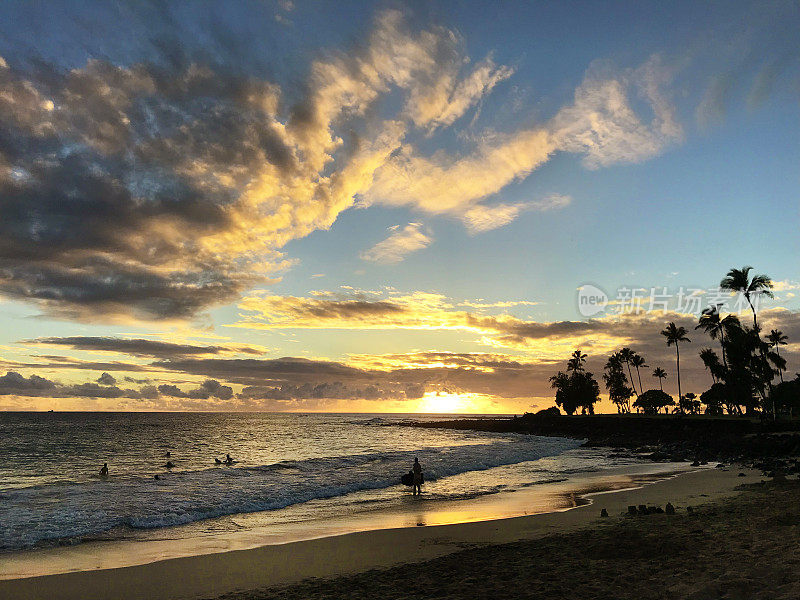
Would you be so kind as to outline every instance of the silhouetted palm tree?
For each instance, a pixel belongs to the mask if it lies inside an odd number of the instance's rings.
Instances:
[[[740,327],[740,323],[738,317],[732,313],[721,319],[719,311],[719,305],[715,306],[711,306],[703,310],[698,324],[695,329],[702,329],[713,339],[720,338],[722,353],[723,366],[727,369],[727,362],[725,344],[725,335],[727,330],[734,327]]]
[[[772,329],[767,337],[768,340],[771,346],[775,348],[775,352],[779,357],[779,345],[787,345],[788,338],[781,330]],[[778,368],[778,372],[780,377],[781,382],[783,382],[782,372],[783,370],[782,368]]]
[[[717,383],[717,376],[720,371],[721,366],[719,362],[719,356],[710,348],[705,348],[700,351],[699,355],[704,365],[709,371],[712,377],[712,385]]]
[[[745,266],[740,269],[733,268],[729,270],[727,275],[720,283],[720,289],[742,293],[750,306],[753,314],[754,328],[758,331],[757,317],[755,307],[752,301],[752,296],[758,294],[763,294],[770,298],[774,297],[772,291],[773,283],[770,277],[764,274],[754,275],[751,280],[749,273],[754,267],[749,266]]]
[[[621,360],[627,365],[629,380],[634,392],[638,397],[639,393],[636,388],[633,382],[632,375],[630,368],[631,361],[635,355],[631,348],[627,347],[623,347],[618,353]]]
[[[578,348],[573,353],[568,361],[567,366],[567,370],[582,371],[583,369],[583,365],[586,361],[587,355],[582,353]]]
[[[657,377],[659,381],[661,391],[663,391],[663,379],[667,377],[666,371],[662,367],[658,367],[653,370],[652,376]]]
[[[643,393],[643,388],[641,380],[640,371],[639,372],[640,367],[647,367],[644,357],[638,354],[634,354],[631,360],[631,364],[636,368],[637,372],[637,376],[639,383],[639,388]]]
[[[679,395],[679,404],[682,397],[681,390],[680,367],[679,344],[681,342],[685,342],[689,343],[690,341],[686,336],[687,330],[681,326],[676,326],[674,322],[670,322],[661,333],[666,338],[667,346],[675,345],[676,349],[677,383]]]

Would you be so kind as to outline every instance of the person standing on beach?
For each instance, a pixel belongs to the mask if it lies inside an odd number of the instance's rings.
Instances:
[[[413,485],[412,494],[414,495],[421,494],[421,486],[423,479],[422,469],[417,457],[415,458],[412,470],[413,474]]]

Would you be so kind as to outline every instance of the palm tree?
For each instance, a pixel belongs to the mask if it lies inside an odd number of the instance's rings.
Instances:
[[[653,370],[652,376],[657,377],[659,381],[661,391],[663,391],[663,379],[667,377],[666,371],[662,367],[658,367]]]
[[[643,393],[643,388],[641,380],[640,371],[639,372],[640,367],[648,367],[645,361],[644,357],[638,354],[634,354],[631,360],[631,364],[636,368],[637,372],[637,376],[639,383],[640,389]]]
[[[582,371],[583,369],[583,365],[586,361],[587,355],[582,353],[578,348],[573,353],[568,361],[567,366],[567,370]]]
[[[704,365],[709,371],[712,377],[712,384],[717,383],[717,375],[719,372],[721,367],[719,363],[719,356],[710,348],[705,348],[700,351],[699,355]]]
[[[630,382],[634,392],[638,398],[639,394],[637,391],[633,382],[632,375],[630,368],[631,361],[635,355],[631,348],[627,347],[623,347],[619,352],[619,356],[621,361],[627,365],[628,373]]]
[[[788,338],[781,330],[772,329],[767,337],[768,340],[771,346],[775,348],[775,352],[779,357],[779,345],[787,345]],[[778,368],[778,372],[780,377],[781,382],[783,382],[782,372],[783,370],[782,368]]]
[[[690,341],[686,336],[687,330],[681,326],[676,326],[674,322],[669,322],[661,334],[665,336],[667,345],[675,345],[676,350],[677,382],[679,397],[679,404],[682,397],[681,392],[680,365],[679,346],[679,342],[685,342],[689,343]]]
[[[714,305],[703,310],[698,324],[695,329],[703,329],[712,339],[716,339],[719,335],[722,351],[723,366],[727,369],[727,362],[725,344],[725,334],[729,329],[740,326],[738,317],[732,313],[721,319],[719,311],[720,305]]]
[[[754,329],[758,331],[756,310],[752,300],[752,295],[763,294],[770,298],[774,297],[772,291],[773,283],[770,277],[764,274],[754,275],[751,280],[748,273],[754,268],[750,266],[745,266],[740,269],[733,268],[729,270],[727,275],[720,283],[720,289],[742,293],[751,308],[753,315]]]

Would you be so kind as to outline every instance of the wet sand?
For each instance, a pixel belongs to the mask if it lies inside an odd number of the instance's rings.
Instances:
[[[575,544],[566,540],[571,535],[591,536],[606,531],[609,524],[619,522],[629,505],[650,504],[664,506],[667,500],[680,509],[677,517],[685,519],[685,505],[697,506],[736,495],[738,485],[762,480],[756,473],[749,472],[747,477],[738,477],[738,470],[704,469],[645,485],[641,488],[589,495],[590,503],[567,510],[527,516],[444,525],[431,525],[423,520],[413,526],[367,531],[247,549],[164,560],[133,566],[0,581],[0,597],[61,599],[130,598],[170,599],[175,598],[211,598],[239,590],[246,591],[244,598],[269,597],[271,592],[251,592],[247,591],[295,584],[307,578],[329,578],[427,561],[472,548],[471,552],[517,552],[512,548],[495,545],[527,540],[567,536],[562,543],[566,545],[551,559],[572,557]],[[386,571],[362,576],[382,582],[388,589],[363,597],[390,596],[389,588],[396,589],[398,597],[407,597],[405,579]],[[330,597],[342,582],[315,584],[293,597]],[[610,555],[627,552],[628,544],[622,541],[606,548]],[[662,521],[665,515],[654,515],[641,518],[641,526]],[[486,572],[493,586],[503,586],[502,578]],[[352,584],[345,584],[341,597],[354,597]],[[607,520],[599,517],[600,508],[606,508],[611,516]],[[524,492],[516,492],[515,502],[524,502]],[[451,575],[440,573],[442,581],[452,579]],[[657,570],[662,563],[651,563],[650,568]],[[425,597],[428,593],[421,589],[416,597]],[[517,560],[513,554],[507,557],[511,564]],[[280,594],[293,594],[292,590],[283,590]],[[653,534],[660,535],[660,528],[656,527]],[[413,569],[411,565],[397,568]],[[652,560],[663,560],[655,555]]]
[[[611,519],[598,526],[526,541],[468,549],[425,562],[325,580],[310,580],[293,586],[224,595],[220,600],[410,599],[437,598],[459,599],[626,600],[793,600],[800,598],[800,484],[798,480],[749,485],[740,495],[701,506],[691,514],[681,511],[674,515],[662,514]]]

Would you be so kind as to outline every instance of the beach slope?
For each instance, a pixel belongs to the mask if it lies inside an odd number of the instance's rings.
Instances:
[[[521,564],[519,547],[497,545],[537,540],[524,548],[550,547],[549,553],[531,559],[530,575],[542,578],[562,561],[580,571],[576,561],[585,561],[585,547],[597,547],[597,558],[611,562],[631,552],[632,536],[653,536],[647,553],[636,554],[644,569],[656,572],[666,569],[691,568],[697,562],[675,554],[683,546],[674,542],[673,527],[691,528],[680,535],[705,539],[714,531],[720,551],[742,550],[737,561],[752,561],[751,552],[739,548],[741,536],[727,520],[714,524],[712,511],[701,510],[688,518],[685,508],[722,500],[721,511],[740,502],[730,500],[739,484],[761,481],[753,471],[740,478],[737,471],[705,469],[649,484],[641,488],[593,495],[591,504],[560,512],[505,519],[429,527],[413,527],[363,532],[246,550],[167,560],[139,566],[0,581],[0,598],[56,600],[118,598],[176,599],[181,598],[211,598],[242,590],[244,598],[271,597],[272,591],[248,591],[291,585],[308,578],[330,578],[422,562],[420,574],[436,570],[434,587],[415,591],[418,597],[426,597],[448,581],[467,590],[466,579],[482,581],[480,589],[505,588],[504,576],[492,571],[480,571],[481,565],[492,556],[500,563]],[[407,597],[404,572],[386,571],[359,577],[358,587],[373,579],[388,589],[363,596]],[[669,501],[679,509],[674,517],[660,515],[632,518],[622,517],[629,505],[664,505]],[[318,583],[293,597],[331,596],[342,583]],[[472,575],[463,577],[447,569],[472,559]],[[448,597],[477,597],[454,588],[443,592]],[[617,542],[613,527],[634,528]],[[352,584],[344,584],[341,597],[354,597]],[[754,539],[759,538],[747,520],[740,519]],[[462,556],[465,549],[488,554]],[[612,516],[604,520],[599,517],[601,507]],[[689,519],[706,519],[696,528]],[[457,552],[461,558],[439,559]],[[442,563],[423,563],[432,559],[446,560]],[[389,588],[396,588],[396,596],[389,595]],[[551,561],[536,566],[538,559]],[[295,594],[284,589],[281,594]],[[410,565],[398,569],[415,569]]]

